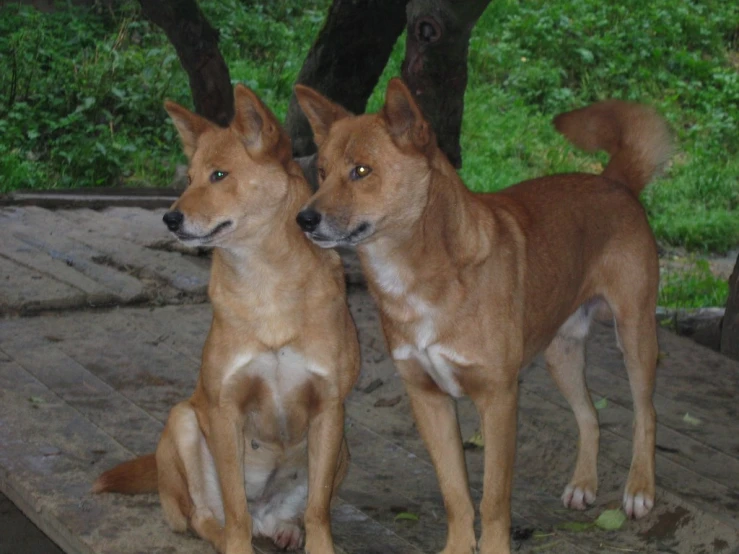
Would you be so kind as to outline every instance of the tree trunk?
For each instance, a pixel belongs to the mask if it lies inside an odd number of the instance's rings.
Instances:
[[[727,301],[726,308],[722,323],[721,336],[721,352],[730,357],[739,360],[739,254],[729,281],[729,293]]]
[[[470,35],[475,24],[491,0],[411,0],[407,7],[407,30],[406,57],[403,63],[402,74],[404,80],[418,100],[425,115],[435,131],[439,145],[454,166],[458,168],[462,165],[460,138],[463,111],[464,95],[467,83],[467,58]]]
[[[139,0],[144,15],[163,30],[175,48],[183,68],[187,72],[196,112],[219,125],[227,126],[233,117],[234,111],[233,89],[231,83],[228,68],[218,48],[218,31],[212,27],[200,10],[195,0]]]
[[[324,25],[308,54],[296,82],[310,86],[355,114],[364,112],[367,101],[384,69],[397,39],[402,32],[405,22],[405,0],[334,0]],[[315,152],[311,129],[293,94],[291,98],[285,124],[293,142],[293,152],[295,156],[306,156]]]

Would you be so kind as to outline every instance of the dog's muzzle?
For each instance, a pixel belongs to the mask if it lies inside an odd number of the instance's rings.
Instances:
[[[177,210],[164,213],[163,220],[169,230],[173,232],[177,232],[180,228],[184,220],[184,216],[183,213]]]
[[[320,213],[311,208],[306,208],[298,213],[296,220],[301,229],[305,232],[312,232],[316,230],[321,221],[322,217]]]

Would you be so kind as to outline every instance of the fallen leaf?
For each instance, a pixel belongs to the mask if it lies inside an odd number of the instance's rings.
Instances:
[[[607,407],[608,403],[607,399],[608,398],[604,397],[594,403],[594,406],[596,410],[601,410]]]
[[[477,431],[462,444],[465,449],[478,448],[484,448],[484,439],[482,435],[480,430]]]
[[[369,394],[379,388],[383,385],[383,380],[379,378],[377,378],[372,381],[365,387],[361,389],[365,394]]]
[[[696,426],[701,424],[702,422],[699,418],[692,416],[688,413],[686,412],[683,417],[683,421],[691,425]]]
[[[400,521],[404,520],[411,521],[419,521],[419,516],[411,512],[400,512],[395,516],[394,521]]]
[[[28,401],[32,403],[33,404],[42,404],[45,402],[43,398],[36,396],[32,396],[28,398]]]
[[[611,531],[620,529],[626,520],[626,515],[621,509],[612,509],[610,510],[606,510],[600,514],[594,523],[597,527],[603,530]]]
[[[374,407],[392,407],[396,405],[401,401],[402,397],[401,396],[397,396],[392,398],[380,398],[374,403]]]

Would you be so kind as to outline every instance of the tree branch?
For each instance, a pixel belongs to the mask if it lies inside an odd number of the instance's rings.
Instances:
[[[233,91],[227,66],[218,48],[218,31],[212,27],[200,10],[195,0],[139,0],[144,15],[163,30],[175,48],[183,68],[187,72],[196,112],[219,125],[227,126],[234,115],[233,98]]]

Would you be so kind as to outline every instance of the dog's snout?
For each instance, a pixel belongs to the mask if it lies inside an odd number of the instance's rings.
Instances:
[[[308,232],[312,232],[317,228],[321,221],[321,214],[312,208],[307,208],[301,211],[300,211],[296,218],[297,222],[303,231]]]
[[[166,225],[170,231],[175,232],[179,230],[181,226],[184,219],[183,213],[177,210],[173,210],[165,213],[163,217],[163,221]]]

